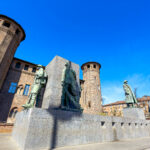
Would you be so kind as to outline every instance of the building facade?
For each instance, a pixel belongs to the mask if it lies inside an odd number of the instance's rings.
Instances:
[[[0,122],[2,122],[13,123],[14,121],[15,116],[17,112],[23,110],[22,105],[26,103],[31,89],[31,85],[33,84],[37,65],[32,63],[15,58],[14,57],[15,52],[21,41],[25,40],[25,33],[23,29],[17,22],[10,18],[6,16],[2,15],[0,15]],[[42,95],[44,91],[44,88],[41,93],[41,97],[38,101],[38,107],[40,107],[41,103]]]
[[[12,61],[17,48],[19,46],[20,42],[24,40],[25,38],[25,33],[23,29],[17,22],[10,18],[6,16],[2,15],[0,15],[0,90],[1,90],[3,83],[5,79],[10,66]]]
[[[109,104],[103,105],[103,112],[108,115],[111,116],[123,116],[123,108],[126,108],[127,106],[125,102],[126,101],[119,101]],[[137,98],[138,103],[138,107],[142,108],[147,119],[149,119],[150,117],[150,96],[144,96],[141,98]]]
[[[0,122],[14,122],[14,119],[17,112],[23,110],[22,105],[26,103],[28,99],[28,95],[29,95],[31,88],[32,83],[33,85],[36,69],[36,65],[16,58],[13,58],[13,60],[11,64],[8,72],[2,87],[0,93]],[[39,102],[40,104],[40,101]]]

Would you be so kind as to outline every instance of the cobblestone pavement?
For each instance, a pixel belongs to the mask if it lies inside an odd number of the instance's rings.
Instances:
[[[115,142],[101,143],[90,144],[86,145],[75,146],[67,147],[57,148],[54,150],[150,150],[150,137],[148,138],[144,138],[131,140],[119,141]],[[20,150],[17,146],[16,144],[11,137],[11,135],[9,134],[0,134],[0,150]]]

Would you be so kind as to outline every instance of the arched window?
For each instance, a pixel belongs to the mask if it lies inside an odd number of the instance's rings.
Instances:
[[[89,100],[88,105],[88,107],[91,108],[91,102]]]
[[[17,107],[13,107],[10,112],[9,115],[10,118],[15,118],[16,115],[18,111],[18,108]]]
[[[17,85],[17,83],[11,82],[8,92],[10,93],[14,93],[12,94],[16,93]]]
[[[94,63],[93,67],[96,68],[96,65]]]

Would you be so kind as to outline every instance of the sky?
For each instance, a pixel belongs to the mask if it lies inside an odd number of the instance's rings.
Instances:
[[[122,85],[124,80],[128,80],[133,90],[137,87],[137,96],[141,97],[145,95],[150,95],[150,16],[150,0],[80,0],[12,0],[8,0],[6,1],[1,1],[0,14],[6,15],[17,21],[24,28],[26,35],[26,39],[21,43],[16,52],[15,57],[38,64],[46,65],[57,55],[58,55],[80,65],[80,66],[84,63],[90,61],[95,61],[100,63],[102,67],[100,72],[102,95],[105,104],[125,99],[124,93]],[[82,80],[82,71],[80,71],[80,77]]]

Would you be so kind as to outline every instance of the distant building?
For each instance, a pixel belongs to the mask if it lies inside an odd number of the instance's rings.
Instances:
[[[104,105],[103,106],[103,112],[110,116],[123,116],[122,112],[123,108],[127,107],[125,101],[118,101],[116,102]],[[137,98],[139,107],[143,108],[143,110],[147,119],[150,117],[150,96],[144,96],[141,98]]]

